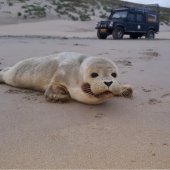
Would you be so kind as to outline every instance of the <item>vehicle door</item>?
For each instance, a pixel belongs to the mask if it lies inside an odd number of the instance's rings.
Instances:
[[[126,32],[136,32],[137,28],[136,30],[137,25],[136,20],[136,14],[133,12],[129,12],[127,16],[126,25]]]
[[[147,27],[146,20],[144,13],[140,12],[142,13],[136,13],[136,23],[137,21],[136,30],[138,32],[146,32],[147,31]]]

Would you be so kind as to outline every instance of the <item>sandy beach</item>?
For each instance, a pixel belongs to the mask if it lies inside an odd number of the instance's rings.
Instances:
[[[96,21],[78,22],[59,20],[48,21],[33,23],[26,23],[0,26],[0,69],[10,66],[21,60],[26,58],[44,56],[64,51],[71,51],[110,58],[111,60],[115,61],[119,69],[120,77],[120,82],[130,84],[134,87],[134,99],[114,98],[103,104],[99,105],[87,105],[72,101],[66,104],[55,104],[46,102],[43,94],[29,90],[18,89],[2,84],[0,86],[0,168],[75,168],[79,169],[86,168],[113,168],[126,169],[130,168],[157,169],[170,169],[170,81],[169,77],[170,69],[169,49],[170,39],[169,27],[162,27],[161,32],[157,35],[155,40],[147,40],[143,39],[135,40],[126,39],[122,40],[113,40],[110,38],[106,40],[98,40],[94,29]]]

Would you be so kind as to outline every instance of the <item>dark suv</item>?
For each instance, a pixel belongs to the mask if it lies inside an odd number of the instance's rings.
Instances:
[[[100,39],[106,39],[108,35],[112,35],[114,39],[122,39],[124,34],[129,35],[130,35],[130,38],[135,39],[142,38],[140,37],[144,36],[148,39],[154,39],[155,37],[155,33],[158,33],[159,29],[159,10],[150,10],[152,9],[145,8],[141,8],[123,7],[125,8],[121,8],[114,10],[112,10],[110,15],[106,21],[102,21],[98,22],[96,26],[97,32],[97,37]],[[157,9],[160,7],[158,6],[157,5]]]

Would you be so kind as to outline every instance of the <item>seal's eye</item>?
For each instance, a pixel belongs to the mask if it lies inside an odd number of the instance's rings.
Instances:
[[[111,74],[112,76],[112,77],[116,78],[117,76],[117,74],[115,72]]]
[[[92,72],[91,77],[94,78],[98,77],[98,74],[97,73],[93,73]]]

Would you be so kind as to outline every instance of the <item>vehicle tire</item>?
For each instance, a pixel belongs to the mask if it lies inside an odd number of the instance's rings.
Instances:
[[[155,38],[155,34],[154,30],[149,30],[146,35],[146,38],[149,39],[154,39]]]
[[[112,35],[114,40],[115,39],[122,39],[124,34],[124,31],[122,27],[116,27],[113,32]]]
[[[130,39],[138,39],[138,35],[134,34],[131,34],[130,37]]]
[[[107,38],[107,34],[101,33],[99,28],[97,32],[97,37],[100,39],[106,39]]]

